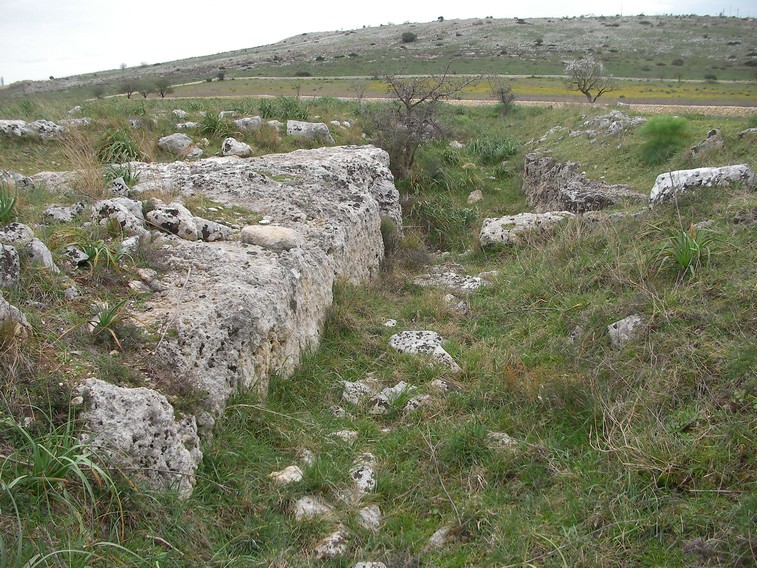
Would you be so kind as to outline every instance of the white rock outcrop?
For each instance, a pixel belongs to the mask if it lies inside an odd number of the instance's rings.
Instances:
[[[252,149],[250,145],[239,141],[232,137],[228,137],[223,140],[221,147],[222,156],[230,156],[249,157],[252,153]]]
[[[537,213],[522,213],[515,215],[498,218],[487,218],[483,222],[479,237],[481,245],[485,246],[497,244],[510,245],[520,244],[528,234],[544,231],[548,228],[559,224],[575,216],[572,212],[565,211]]]
[[[608,326],[608,333],[610,337],[611,343],[616,349],[620,349],[634,338],[642,321],[641,317],[635,314],[613,323]]]
[[[704,187],[726,187],[733,184],[742,184],[749,188],[754,188],[757,179],[751,167],[747,164],[719,167],[707,167],[688,170],[679,170],[665,173],[658,175],[649,196],[649,206],[652,207],[670,199],[675,195]]]
[[[198,157],[202,155],[202,150],[196,147],[190,137],[182,133],[175,133],[170,135],[160,138],[158,142],[158,146],[170,153],[182,157],[186,157],[190,158],[194,157]]]
[[[384,251],[380,228],[382,215],[396,220],[401,231],[399,199],[388,165],[388,155],[381,149],[365,146],[327,148],[245,159],[225,157],[189,162],[137,164],[144,177],[184,194],[201,193],[216,202],[241,207],[273,219],[277,226],[293,230],[302,235],[302,245],[288,250],[274,250],[246,242],[223,240],[209,243],[172,238],[161,239],[165,272],[160,281],[161,289],[133,315],[140,322],[161,335],[154,357],[202,398],[196,413],[203,433],[238,388],[254,388],[266,393],[270,372],[290,375],[304,353],[317,347],[326,312],[333,300],[332,287],[339,278],[354,283],[367,282],[379,273]],[[121,431],[106,425],[130,422],[134,416],[132,394],[116,391],[125,403],[111,406],[112,415],[102,429],[92,420],[93,435],[104,442],[112,435],[114,442],[135,466],[152,461],[143,459],[141,446],[126,443]],[[120,198],[100,208],[105,217],[111,209],[121,212],[130,208]],[[168,416],[170,405],[164,411],[162,394],[140,394],[141,399],[159,397],[160,416]],[[195,471],[190,458],[180,462],[180,478],[189,479],[184,470]],[[168,417],[161,423],[171,432]],[[172,471],[173,461],[160,468]],[[182,491],[192,490],[185,484]]]
[[[66,131],[65,127],[59,125],[53,122],[46,120],[37,120],[32,122],[28,122],[21,120],[0,120],[0,134],[10,137],[29,138],[38,138],[45,139],[58,138],[64,135]]]
[[[431,331],[406,331],[393,335],[390,339],[389,343],[391,347],[400,352],[405,353],[430,356],[432,361],[446,367],[454,372],[459,372],[461,369],[450,355],[442,346],[444,340],[438,333]]]

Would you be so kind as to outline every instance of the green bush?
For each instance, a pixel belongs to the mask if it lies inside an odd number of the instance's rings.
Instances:
[[[689,132],[689,124],[686,119],[677,117],[659,117],[650,120],[638,131],[644,140],[641,150],[641,161],[648,165],[657,165],[664,162],[686,145]]]
[[[102,163],[123,163],[142,159],[143,155],[136,141],[131,138],[129,133],[126,129],[108,130],[101,139],[96,150],[96,157]]]
[[[509,137],[503,136],[496,136],[492,137],[487,137],[477,138],[471,141],[467,148],[468,152],[485,164],[494,164],[510,158],[518,152],[519,146],[517,141]]]
[[[413,42],[417,40],[417,36],[415,33],[411,32],[404,32],[401,37],[402,44],[403,43],[409,43]]]
[[[227,119],[220,117],[220,115],[214,111],[207,111],[201,120],[198,129],[199,133],[205,136],[219,138],[225,138],[231,135],[232,131],[232,128]]]
[[[291,120],[307,120],[309,113],[307,108],[299,99],[291,97],[279,97],[275,100],[279,109],[279,115],[282,121]]]

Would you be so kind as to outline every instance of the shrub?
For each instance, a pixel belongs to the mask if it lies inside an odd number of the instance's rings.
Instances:
[[[417,36],[415,33],[411,32],[404,32],[401,37],[402,44],[403,43],[409,43],[413,42],[417,40]]]
[[[644,140],[641,150],[641,159],[643,163],[650,165],[656,165],[664,162],[684,146],[689,132],[689,124],[686,119],[677,117],[658,117],[648,121],[639,131]]]
[[[294,76],[297,77],[311,77],[312,75],[310,72],[302,70],[298,70],[300,71],[295,72]]]
[[[709,83],[713,83],[717,82],[717,77],[715,74],[709,73],[704,75],[705,82]]]
[[[102,163],[121,163],[138,160],[142,159],[143,155],[139,148],[138,144],[132,139],[129,133],[126,129],[109,130],[105,134],[98,145],[95,153],[98,160]]]
[[[279,107],[279,115],[282,120],[307,120],[309,113],[307,108],[299,99],[291,97],[283,97],[283,96],[276,99],[277,106]]]
[[[275,115],[275,105],[273,99],[261,99],[258,104],[259,113],[262,119],[272,119]]]

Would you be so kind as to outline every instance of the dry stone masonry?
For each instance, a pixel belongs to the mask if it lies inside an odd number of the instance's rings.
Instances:
[[[241,240],[204,240],[197,219],[181,203],[157,204],[141,219],[142,204],[122,197],[97,203],[92,218],[100,222],[114,215],[131,234],[155,239],[156,227],[169,234],[158,238],[168,271],[160,280],[160,289],[136,316],[140,322],[162,335],[154,357],[186,385],[201,395],[202,402],[194,416],[177,417],[163,395],[151,390],[114,387],[97,380],[85,384],[86,418],[93,440],[138,468],[143,466],[171,472],[153,476],[147,470],[143,473],[153,486],[175,487],[183,497],[191,493],[192,475],[199,459],[197,437],[210,430],[232,393],[241,388],[256,388],[265,393],[271,371],[286,375],[292,371],[304,352],[316,348],[325,314],[332,301],[332,286],[339,278],[354,283],[366,282],[378,273],[384,252],[380,229],[381,217],[391,218],[401,231],[400,201],[388,168],[388,154],[370,146],[328,148],[246,159],[227,157],[167,164],[138,164],[141,175],[153,186],[188,195],[201,193],[219,204],[239,206],[265,217],[268,224],[247,227]],[[169,436],[157,441],[153,421]],[[123,402],[115,405],[106,401],[111,394]],[[262,239],[258,233],[265,230],[269,239]]]

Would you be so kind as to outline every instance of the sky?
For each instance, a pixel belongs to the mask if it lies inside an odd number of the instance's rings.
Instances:
[[[218,4],[212,1],[181,0],[0,0],[0,76],[6,85],[19,80],[42,79],[115,69],[124,64],[130,67],[269,44],[306,32],[345,30],[394,23],[434,21],[441,15],[446,19],[555,17],[588,15],[687,14],[757,17],[757,3],[753,0],[590,0],[575,3],[562,0],[534,0],[522,6],[499,0],[437,0],[430,2],[399,0],[364,1],[358,0],[227,0]]]

